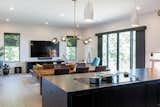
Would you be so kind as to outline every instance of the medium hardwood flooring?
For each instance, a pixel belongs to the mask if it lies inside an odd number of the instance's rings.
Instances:
[[[42,98],[39,93],[39,83],[29,74],[17,74],[19,75],[14,75],[4,76],[0,75],[0,107],[42,107]]]

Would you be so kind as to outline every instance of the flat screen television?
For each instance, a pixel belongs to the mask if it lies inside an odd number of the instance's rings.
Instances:
[[[30,45],[31,47],[31,57],[59,57],[59,43],[55,44],[50,41],[31,41]]]

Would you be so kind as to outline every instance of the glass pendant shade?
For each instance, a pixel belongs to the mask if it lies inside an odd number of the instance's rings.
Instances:
[[[56,37],[52,39],[52,41],[55,45],[56,44],[58,43],[58,39]]]
[[[137,9],[134,13],[133,11],[133,14],[131,18],[132,26],[134,27],[138,27],[139,25],[139,17],[137,11]]]
[[[84,10],[84,17],[85,21],[89,21],[87,22],[92,21],[93,21],[94,12],[93,5],[93,1],[92,0],[88,0],[87,4]]]

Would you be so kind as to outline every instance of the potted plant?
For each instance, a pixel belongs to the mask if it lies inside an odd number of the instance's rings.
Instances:
[[[1,64],[0,67],[2,70],[4,75],[8,75],[9,73],[9,68],[10,70],[9,65],[5,64],[3,66],[3,62],[4,48],[2,47],[0,47],[0,60]]]
[[[3,73],[4,75],[8,75],[9,73],[9,68],[10,70],[9,65],[5,64],[4,64],[3,69]]]

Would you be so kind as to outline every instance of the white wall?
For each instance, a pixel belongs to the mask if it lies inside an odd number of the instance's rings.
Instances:
[[[146,67],[149,67],[150,65],[149,59],[150,57],[150,53],[154,51],[159,51],[160,53],[160,30],[159,32],[160,24],[160,17],[155,13],[150,13],[142,15],[140,17],[140,23],[142,26],[145,25],[147,26],[146,35]],[[110,31],[118,30],[127,28],[131,28],[131,25],[130,18],[127,18],[125,19],[113,22],[108,23],[106,24],[98,25],[94,27],[89,28],[83,31],[83,35],[90,36],[94,37],[94,41],[90,44],[91,46],[94,50],[93,56],[97,56],[97,37],[95,37],[95,33],[105,32]]]
[[[23,71],[25,71],[25,62],[28,61],[34,61],[38,60],[34,58],[30,58],[30,48],[29,44],[31,40],[50,40],[55,36],[59,38],[62,36],[67,35],[71,35],[73,34],[73,30],[68,28],[57,28],[51,27],[44,25],[26,25],[7,23],[0,23],[0,47],[3,46],[3,33],[5,32],[16,33],[20,33],[21,35],[20,60],[20,62],[14,63],[9,63],[11,66],[13,71],[13,67],[17,66],[21,66],[23,67]],[[84,38],[91,37],[93,37],[93,42],[86,46],[80,41],[78,42],[77,55],[77,61],[87,59],[88,53],[89,51],[92,52],[92,56],[91,54],[92,60],[96,55],[97,57],[97,38],[95,35],[95,33],[110,31],[122,29],[129,28],[131,27],[131,23],[129,18],[125,18],[127,19],[112,22],[104,24],[94,26],[86,29],[86,28],[82,30],[79,30],[78,34]],[[159,31],[160,25],[160,17],[157,16],[156,13],[149,13],[151,14],[146,14],[140,17],[140,21],[141,25],[145,25],[147,26],[146,35],[146,65],[148,68],[150,64],[149,61],[149,57],[151,52],[154,51],[160,51],[160,35]],[[62,57],[64,53],[65,55],[66,49],[66,44],[62,42],[60,44],[60,57]]]
[[[9,64],[12,68],[12,72],[15,66],[21,66],[23,67],[23,71],[25,71],[25,66],[26,61],[37,61],[37,58],[31,58],[30,55],[30,45],[29,45],[31,40],[46,40],[46,41],[50,40],[54,37],[58,37],[60,40],[61,36],[68,35],[73,35],[73,29],[62,28],[58,28],[50,27],[46,25],[25,25],[9,23],[0,23],[0,47],[3,46],[3,38],[4,32],[11,33],[20,33],[20,62],[13,63],[9,63]],[[80,60],[84,59],[83,56],[84,55],[83,52],[82,42],[80,41],[78,41],[78,49],[77,51],[78,55],[77,60]],[[64,42],[60,42],[60,58],[64,58],[62,56],[66,54],[66,43]],[[57,59],[59,58],[55,58],[53,59]],[[79,31],[78,34],[80,35]]]

